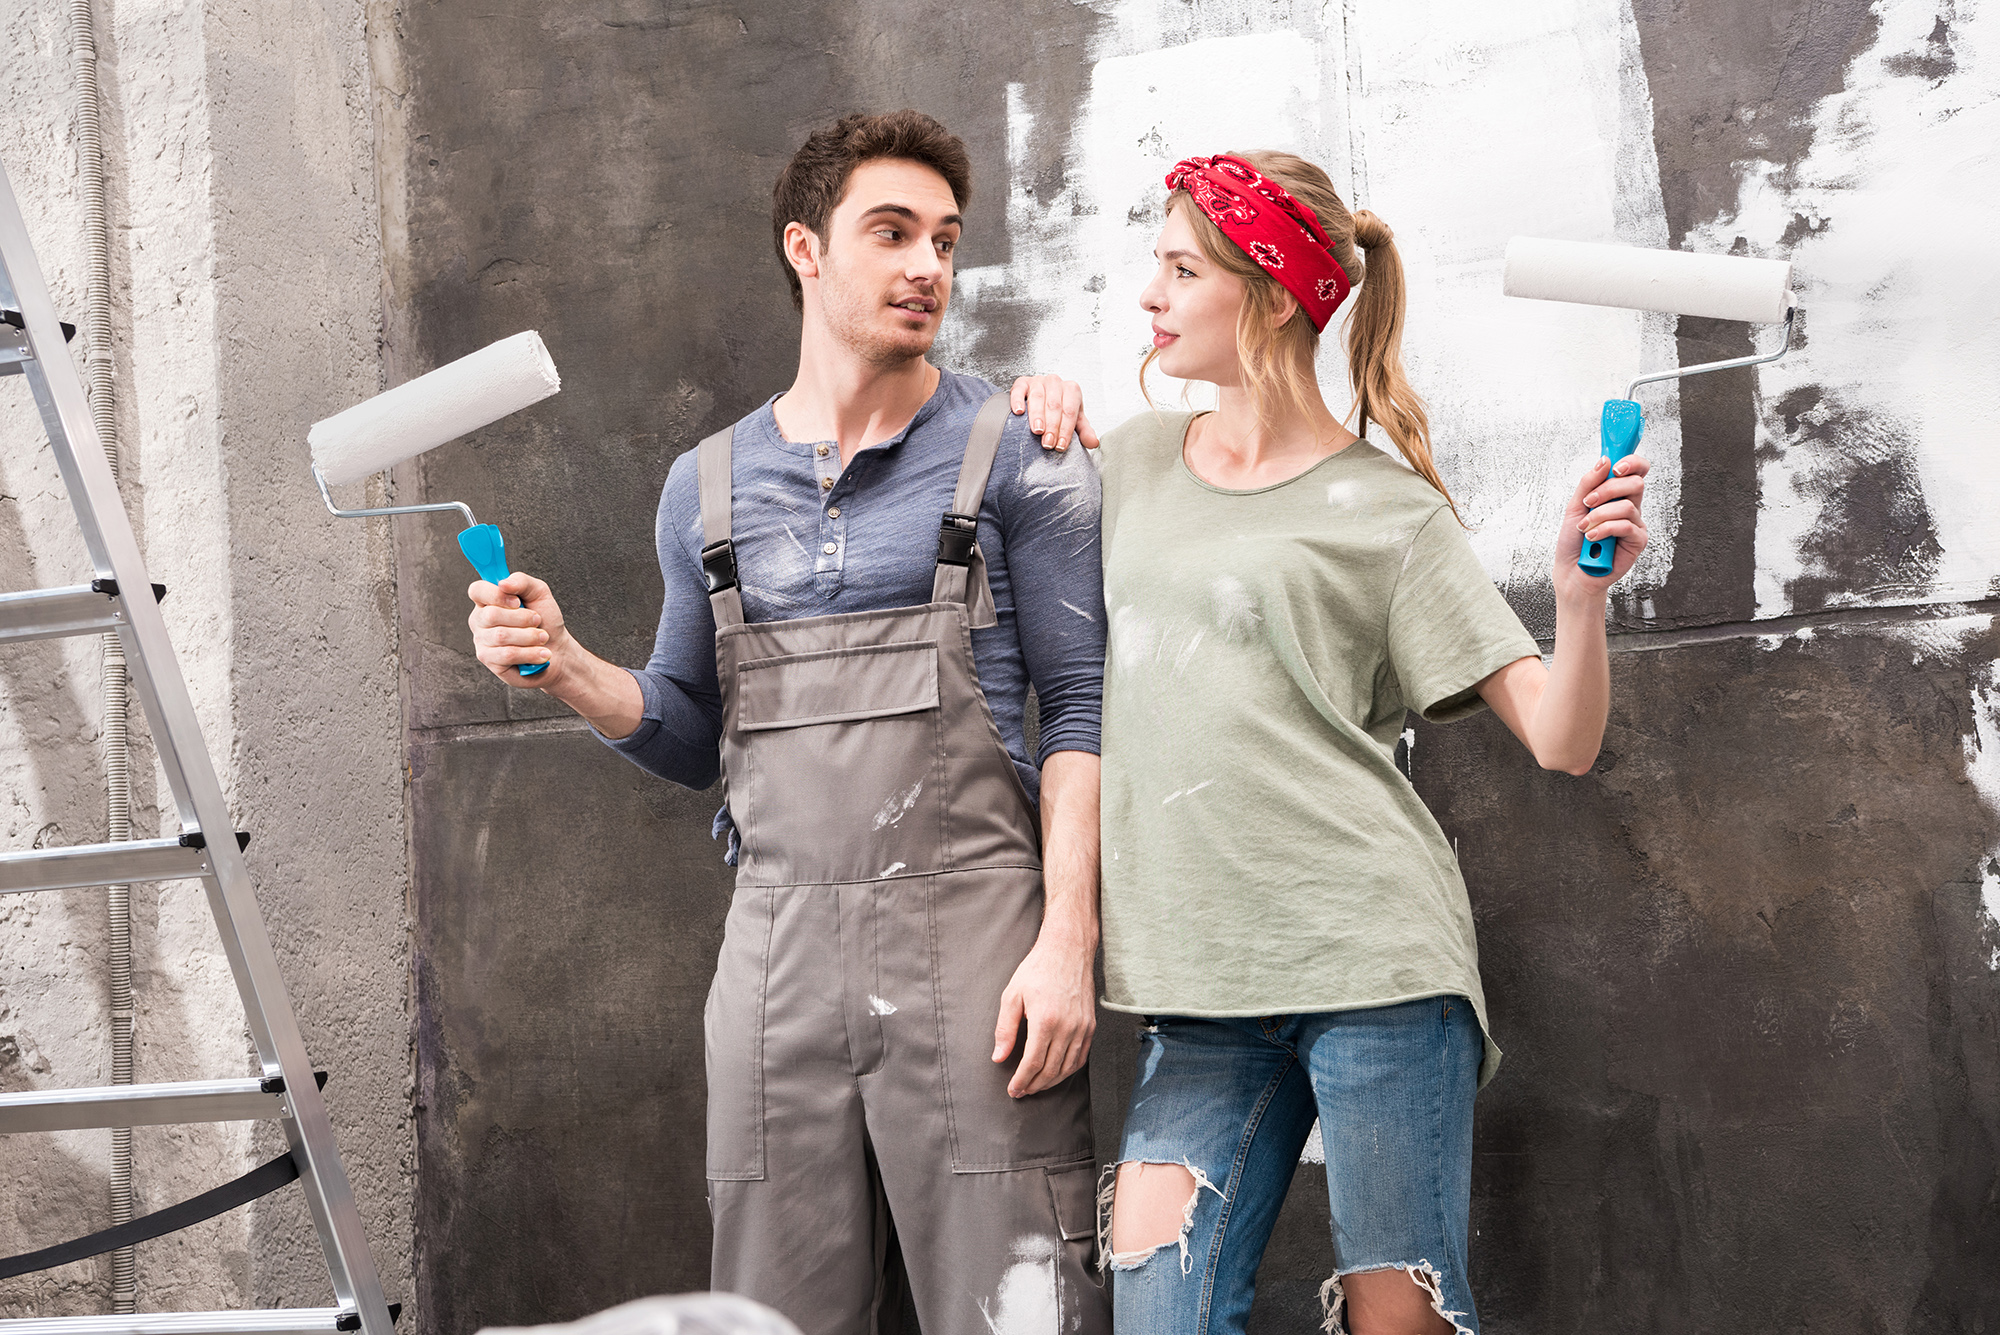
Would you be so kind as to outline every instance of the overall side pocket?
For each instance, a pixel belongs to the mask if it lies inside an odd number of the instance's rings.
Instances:
[[[1016,968],[1033,945],[1040,926],[1043,901],[1039,870],[987,867],[932,878],[929,911],[941,1070],[955,1173],[1001,1172],[1086,1162],[1093,1154],[1087,1066],[1052,1088],[1017,1100],[1006,1093],[1026,1039],[1018,1033],[1011,1059],[999,1064],[990,1060],[1002,996]]]

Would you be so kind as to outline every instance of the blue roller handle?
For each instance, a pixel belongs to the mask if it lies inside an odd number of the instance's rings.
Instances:
[[[1614,465],[1634,452],[1641,438],[1643,427],[1642,411],[1638,402],[1627,399],[1614,399],[1604,404],[1601,422],[1601,454]],[[1578,567],[1587,574],[1599,577],[1609,576],[1613,571],[1617,539],[1608,537],[1596,540],[1584,539],[1578,558]]]
[[[497,585],[510,573],[505,552],[504,540],[499,529],[491,524],[479,524],[460,532],[458,540],[464,554],[482,578]],[[520,675],[525,678],[538,674],[546,668],[546,662],[519,667]]]

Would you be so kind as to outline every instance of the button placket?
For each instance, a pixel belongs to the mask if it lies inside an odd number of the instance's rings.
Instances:
[[[838,505],[829,505],[822,511],[822,521],[823,553],[828,556],[837,556],[845,545],[845,524],[842,507]]]
[[[844,553],[844,525],[840,519],[840,508],[830,503],[841,477],[839,460],[830,444],[819,444],[814,447],[814,470],[817,477],[821,514],[821,546],[814,567],[821,580],[822,592],[829,596],[838,585]]]

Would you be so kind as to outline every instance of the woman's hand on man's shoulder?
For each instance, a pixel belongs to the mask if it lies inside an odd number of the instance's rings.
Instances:
[[[1097,449],[1101,441],[1084,412],[1081,385],[1053,374],[1017,377],[1010,391],[1010,404],[1015,415],[1027,414],[1031,431],[1039,437],[1043,448],[1059,452],[1066,451],[1073,437],[1089,449]]]

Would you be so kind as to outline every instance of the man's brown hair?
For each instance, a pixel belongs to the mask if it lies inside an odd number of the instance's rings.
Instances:
[[[797,309],[803,310],[802,283],[785,255],[784,237],[787,226],[795,221],[812,230],[827,245],[830,216],[844,194],[853,170],[864,162],[885,158],[908,160],[932,168],[944,178],[962,212],[970,198],[970,160],[962,141],[933,118],[916,110],[907,109],[878,115],[852,114],[811,134],[783,170],[774,186],[772,217],[775,246]]]

